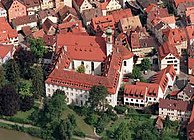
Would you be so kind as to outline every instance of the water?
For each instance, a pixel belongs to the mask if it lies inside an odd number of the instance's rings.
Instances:
[[[11,130],[0,128],[0,140],[41,140],[41,139],[34,137],[31,136],[31,135],[24,133],[12,130]]]

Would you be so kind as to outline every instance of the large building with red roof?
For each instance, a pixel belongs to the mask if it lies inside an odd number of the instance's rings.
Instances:
[[[117,95],[121,84],[121,80],[124,74],[132,72],[133,66],[133,54],[127,49],[123,46],[118,45],[114,45],[112,34],[112,30],[110,28],[106,30],[106,38],[101,37],[84,35],[76,35],[71,33],[63,34],[59,34],[57,37],[56,57],[57,57],[53,63],[55,67],[45,82],[46,88],[46,96],[52,96],[55,90],[60,89],[65,91],[66,93],[68,104],[73,103],[81,106],[87,101],[90,88],[95,85],[104,85],[107,89],[110,94],[107,98],[110,105],[115,106],[117,103]],[[85,67],[85,73],[79,73],[76,71],[81,64]]]
[[[157,73],[152,77],[151,76],[151,81],[148,83],[140,82],[136,82],[136,84],[134,85],[126,84],[124,90],[124,104],[127,105],[139,108],[141,108],[151,104],[159,102],[159,99],[167,96],[166,91],[167,89],[172,87],[174,84],[176,76],[176,73],[174,69],[173,65],[168,66],[168,67]]]

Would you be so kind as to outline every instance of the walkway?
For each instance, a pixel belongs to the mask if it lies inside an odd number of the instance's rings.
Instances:
[[[0,122],[3,123],[13,125],[17,125],[22,127],[31,128],[40,128],[29,124],[24,124],[10,121],[2,119],[0,119]]]

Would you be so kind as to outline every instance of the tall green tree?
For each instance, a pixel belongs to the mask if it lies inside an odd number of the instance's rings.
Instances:
[[[77,69],[76,71],[79,73],[85,73],[86,70],[84,65],[82,63]]]
[[[29,40],[30,46],[31,51],[36,58],[37,59],[42,58],[47,51],[48,50],[44,47],[45,45],[44,41],[40,38],[36,38],[38,39],[31,39]]]
[[[11,84],[15,86],[17,86],[19,81],[19,69],[17,63],[16,64],[15,60],[11,59],[9,60],[3,65],[5,72],[5,77],[7,81]]]
[[[118,127],[118,129],[117,127],[114,131],[114,139],[117,140],[130,140],[131,138],[131,134],[129,128],[128,129],[128,124],[122,122]]]
[[[17,93],[16,92],[15,88],[11,85],[5,85],[5,87],[4,85],[0,91],[0,113],[3,115],[8,116],[12,116],[16,114],[19,108],[19,94]]]
[[[100,86],[93,86],[90,91],[89,94],[88,102],[91,108],[92,108],[99,111],[102,110],[100,111],[104,111],[107,104],[106,97],[108,96],[108,92],[107,88],[102,85],[98,85]]]
[[[31,109],[32,108],[34,104],[34,100],[32,86],[31,81],[22,80],[21,82],[20,80],[18,91],[19,91],[20,99],[20,110],[25,111],[27,111]]]
[[[4,86],[6,84],[5,75],[4,69],[1,65],[0,68],[0,88]]]
[[[151,67],[151,63],[150,59],[146,58],[144,58],[141,62],[141,69],[144,71],[146,71],[150,69]]]
[[[139,67],[135,66],[132,71],[132,77],[135,79],[140,79],[142,76],[141,72]]]
[[[37,98],[38,98],[44,95],[44,77],[43,70],[41,66],[34,66],[32,69],[32,86],[34,90],[33,93],[34,93],[34,97]]]
[[[15,55],[14,53],[14,58],[17,63],[19,67],[20,72],[20,76],[25,79],[30,79],[31,77],[31,67],[33,66],[34,62],[34,57],[31,51],[26,50],[22,48],[18,51],[16,51]]]

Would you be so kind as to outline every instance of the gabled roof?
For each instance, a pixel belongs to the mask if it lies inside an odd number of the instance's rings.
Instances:
[[[13,51],[14,46],[12,45],[0,45],[0,58],[2,58],[3,59],[8,53]]]
[[[39,11],[38,10],[38,15],[40,19],[43,19],[49,16],[51,16],[55,17],[56,15],[55,16],[55,11],[52,9],[47,9]]]
[[[48,32],[52,26],[53,27],[56,29],[57,27],[57,25],[52,22],[48,17],[44,22],[42,26],[42,30],[43,29],[45,33],[49,33]]]
[[[84,1],[85,0],[74,0],[78,7],[80,7]]]
[[[26,7],[29,8],[33,7],[40,6],[40,1],[38,0],[23,0]]]
[[[158,48],[159,59],[161,60],[165,58],[167,55],[171,54],[177,58],[178,60],[179,58],[179,56],[177,48],[173,45],[169,44],[169,42],[165,42],[163,45]]]
[[[18,17],[12,20],[14,21],[11,22],[15,23],[13,24],[17,26],[31,23],[39,21],[38,20],[36,16],[37,15],[27,15],[25,16]]]
[[[146,86],[136,85],[126,84],[124,87],[124,97],[133,98],[137,98],[144,99],[146,94],[147,94],[147,87]]]
[[[24,5],[24,2],[21,0],[3,0],[1,1],[3,5],[4,5],[7,10],[9,9],[14,1],[18,1],[20,3]]]
[[[145,10],[146,13],[148,13],[153,10],[155,10],[155,8],[159,7],[155,4],[152,3],[150,4],[149,5]]]
[[[93,17],[99,17],[103,15],[102,12],[103,11],[99,8],[93,8],[91,9],[87,9],[82,12],[83,17],[86,22],[91,21]]]
[[[120,19],[127,18],[128,17],[132,17],[133,16],[131,10],[132,9],[121,9],[123,10],[119,10],[111,12],[111,13],[113,17],[115,22],[118,23]]]
[[[184,112],[191,111],[192,109],[192,108],[191,104],[188,104],[187,102],[179,100],[165,99],[160,98],[159,103],[159,108],[167,109],[178,110]]]
[[[194,88],[190,86],[192,85],[188,84],[184,87],[183,92],[190,98],[192,98],[194,95]]]

